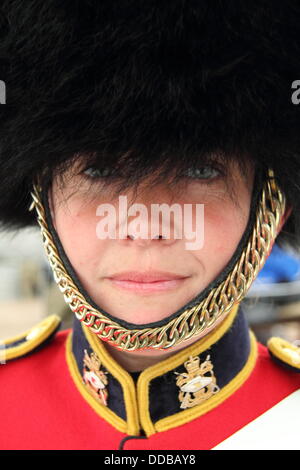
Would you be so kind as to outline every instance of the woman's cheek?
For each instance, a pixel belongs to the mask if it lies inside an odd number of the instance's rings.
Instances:
[[[247,225],[247,217],[238,211],[229,204],[224,203],[221,210],[214,207],[206,207],[204,210],[204,242],[202,250],[202,254],[209,263],[211,263],[220,269],[228,262],[236,249]]]
[[[86,207],[84,210],[81,205],[73,202],[66,207],[60,207],[55,214],[56,228],[62,244],[67,256],[74,265],[75,269],[87,265],[87,263],[96,264],[97,260],[97,251],[99,248],[99,241],[96,235],[96,225],[97,221],[96,216],[96,210],[92,207]]]

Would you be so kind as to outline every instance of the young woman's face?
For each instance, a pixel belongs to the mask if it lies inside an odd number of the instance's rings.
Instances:
[[[135,195],[134,202],[143,204],[151,214],[150,204],[179,204],[184,213],[184,204],[190,204],[193,209],[193,225],[196,219],[196,204],[204,204],[204,237],[203,246],[195,250],[187,249],[186,243],[192,241],[183,237],[175,238],[171,228],[171,236],[165,239],[151,238],[151,221],[149,221],[149,239],[135,238],[115,238],[99,239],[96,232],[97,223],[104,218],[97,215],[97,209],[101,204],[110,203],[115,209],[118,216],[119,197],[112,198],[110,189],[102,181],[96,171],[90,170],[83,172],[69,170],[63,179],[63,184],[56,178],[49,193],[49,200],[54,224],[65,251],[80,281],[95,303],[114,316],[131,323],[139,324],[150,323],[164,319],[182,307],[191,300],[219,275],[232,256],[246,227],[249,214],[254,174],[254,169],[250,164],[246,176],[242,175],[237,165],[233,162],[227,177],[211,166],[205,166],[200,173],[184,178],[184,186],[172,187],[167,182],[151,189],[143,184]],[[122,281],[111,278],[125,271],[136,271],[142,274],[149,271],[161,271],[175,274],[180,279],[153,283]],[[129,190],[121,195],[127,197],[129,207],[131,203],[133,194]],[[117,218],[116,229],[120,229],[122,221]],[[128,217],[128,224],[135,217]]]

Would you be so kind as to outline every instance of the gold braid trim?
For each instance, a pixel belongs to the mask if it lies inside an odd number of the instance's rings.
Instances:
[[[285,197],[276,183],[273,172],[270,168],[260,196],[260,199],[256,213],[256,220],[251,234],[241,256],[225,280],[211,290],[207,297],[198,304],[186,310],[177,317],[169,321],[166,325],[154,328],[134,329],[130,330],[122,326],[91,306],[75,285],[72,279],[66,271],[46,222],[45,211],[41,198],[42,188],[34,183],[32,195],[33,200],[29,210],[36,209],[38,222],[40,226],[45,250],[51,267],[53,271],[54,279],[63,295],[66,302],[79,320],[92,330],[100,339],[108,342],[119,349],[130,351],[141,349],[167,349],[199,334],[213,325],[219,323],[230,310],[235,303],[239,303],[246,294],[265,262],[283,222],[282,218],[285,211]]]

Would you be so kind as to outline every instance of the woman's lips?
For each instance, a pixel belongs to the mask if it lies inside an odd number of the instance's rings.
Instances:
[[[114,286],[130,291],[140,293],[151,293],[171,290],[179,287],[188,277],[176,274],[156,271],[152,271],[150,272],[125,272],[114,275],[108,278]]]
[[[129,281],[123,281],[112,279],[109,280],[116,286],[124,289],[141,293],[152,292],[150,293],[161,291],[159,292],[173,289],[180,286],[186,278],[173,280],[165,281],[157,281],[149,283]]]

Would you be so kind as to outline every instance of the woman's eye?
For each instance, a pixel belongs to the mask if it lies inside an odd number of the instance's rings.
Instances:
[[[99,168],[94,167],[90,167],[83,171],[83,172],[85,175],[92,179],[102,178],[106,178],[111,176],[115,176],[116,171],[112,168],[107,167]]]
[[[220,171],[216,168],[208,165],[209,166],[205,166],[197,168],[190,168],[186,171],[185,176],[197,179],[212,179],[220,175]]]
[[[195,179],[211,180],[219,176],[221,172],[216,168],[212,166],[208,165],[203,167],[195,168],[189,168],[185,171],[184,176]],[[117,173],[114,168],[107,167],[99,168],[94,167],[90,167],[83,171],[83,172],[88,178],[95,179],[115,177]]]

